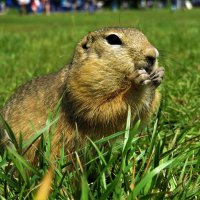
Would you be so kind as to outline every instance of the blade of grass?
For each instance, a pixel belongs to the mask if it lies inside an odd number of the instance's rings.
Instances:
[[[160,171],[164,169],[170,165],[176,160],[174,159],[170,160],[169,161],[162,164],[157,167],[150,172],[146,174],[142,180],[136,185],[134,190],[133,191],[129,196],[127,199],[135,199],[140,192],[149,181],[152,180],[153,177],[159,173],[160,173]]]
[[[131,109],[129,104],[128,106],[127,119],[126,124],[126,128],[125,132],[123,146],[124,144],[123,148],[123,152],[124,152],[129,138],[130,136],[131,121]]]
[[[17,168],[17,165],[19,169],[23,171],[23,173],[21,174],[25,175],[25,169],[32,171],[34,173],[39,175],[39,172],[32,167],[31,164],[28,163],[23,157],[18,154],[15,150],[8,148],[9,157],[10,155],[12,160]],[[25,167],[22,167],[23,166]]]
[[[55,119],[55,120],[50,123],[45,127],[41,129],[34,134],[27,140],[24,142],[22,147],[23,149],[27,148],[35,141],[46,131],[49,130],[49,129],[53,124],[57,122],[58,118]]]
[[[89,189],[87,180],[85,176],[83,175],[81,178],[81,185],[82,189],[81,196],[81,200],[88,200],[88,193]]]
[[[6,133],[3,129],[3,133],[6,135],[3,137],[6,137],[11,140],[12,144],[14,145],[16,149],[19,149],[16,137],[15,136],[15,135],[12,130],[8,124],[4,119],[0,113],[0,122],[2,123],[2,127],[4,127],[6,131]]]
[[[88,139],[97,152],[99,156],[99,157],[103,162],[106,167],[107,163],[104,158],[104,157],[99,149],[95,143],[88,137]]]

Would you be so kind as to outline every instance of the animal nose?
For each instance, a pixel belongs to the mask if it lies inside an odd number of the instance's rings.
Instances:
[[[150,66],[154,65],[155,62],[159,55],[159,53],[157,49],[153,47],[149,47],[151,48],[147,48],[145,52],[145,57]]]

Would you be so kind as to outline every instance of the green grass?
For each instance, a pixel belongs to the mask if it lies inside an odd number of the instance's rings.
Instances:
[[[49,16],[19,16],[13,13],[0,16],[0,108],[4,104],[16,87],[33,77],[55,71],[70,61],[76,43],[88,32],[106,26],[113,26],[136,27],[143,31],[160,52],[160,64],[166,68],[166,76],[161,88],[163,100],[158,113],[144,130],[142,135],[137,130],[137,125],[129,131],[129,115],[127,119],[127,131],[115,134],[99,141],[89,142],[86,148],[66,157],[61,149],[60,157],[54,170],[54,177],[52,185],[51,199],[165,199],[200,199],[200,193],[200,141],[200,44],[199,40],[200,30],[199,22],[200,16],[199,10],[171,12],[167,10],[153,10],[151,11],[132,11],[115,13],[103,12],[90,15],[86,13],[56,14]],[[41,151],[39,155],[40,161],[38,166],[32,166],[22,158],[22,150],[30,145],[34,139],[33,137],[28,141],[18,141],[17,152],[10,150],[0,159],[0,199],[32,199],[38,188],[42,178],[53,163],[49,162],[51,145],[50,143],[53,126],[56,122],[56,116],[49,116],[46,127],[35,134],[42,138],[40,146]],[[124,136],[125,140],[120,139],[113,143],[108,141],[120,135]],[[9,134],[13,132],[8,129]]]

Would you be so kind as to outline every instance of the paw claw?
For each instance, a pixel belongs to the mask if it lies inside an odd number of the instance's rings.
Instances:
[[[141,70],[137,70],[130,76],[128,77],[132,77],[131,81],[138,85],[146,85],[150,83],[151,82],[149,74],[143,69],[139,69]]]
[[[150,80],[147,80],[143,81],[142,85],[147,85],[152,81]]]
[[[162,81],[163,80],[165,71],[163,67],[159,67],[161,68],[157,68],[150,74],[150,78],[154,86],[157,86],[155,87],[159,86]]]

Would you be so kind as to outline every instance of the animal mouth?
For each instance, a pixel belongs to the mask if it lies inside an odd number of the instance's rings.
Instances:
[[[154,68],[154,65],[148,65],[146,68],[146,65],[143,69],[150,75],[152,72]]]
[[[152,65],[148,63],[142,63],[144,64],[140,64],[136,65],[136,69],[143,70],[144,70],[150,75],[154,69],[155,67],[154,63],[153,65]]]
[[[141,62],[142,63],[137,63],[136,68],[139,69],[143,69],[150,75],[154,69],[155,67],[156,60],[150,60],[149,58],[149,60]]]
[[[151,73],[155,67],[155,64],[157,59],[155,57],[147,56],[146,59],[146,65],[144,69],[145,69],[148,74],[152,74]]]

